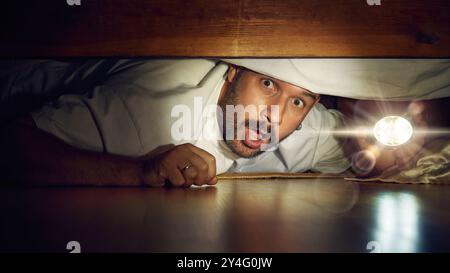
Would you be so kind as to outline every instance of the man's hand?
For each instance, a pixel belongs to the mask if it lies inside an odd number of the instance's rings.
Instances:
[[[7,125],[0,133],[0,148],[2,152],[0,158],[0,172],[5,177],[3,182],[18,185],[38,185],[91,186],[161,186],[168,182],[174,186],[180,186],[201,185],[205,184],[212,185],[217,183],[215,159],[211,154],[190,144],[161,146],[143,157],[129,157],[79,149],[69,145],[56,137],[37,128],[30,116],[23,119],[17,120]]]
[[[218,180],[216,174],[216,164],[215,157],[207,152],[189,143],[176,146],[172,144],[159,147],[153,151],[143,159],[143,177],[146,185],[155,186],[164,186],[168,181],[172,186],[179,187],[188,187],[193,184],[198,186],[207,184],[212,185],[216,184]]]

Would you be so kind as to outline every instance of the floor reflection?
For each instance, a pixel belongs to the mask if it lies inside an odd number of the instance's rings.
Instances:
[[[306,250],[313,252],[319,252],[334,246],[336,251],[345,251],[341,244],[346,242],[353,243],[353,241],[348,241],[349,235],[353,239],[353,234],[338,235],[342,216],[350,212],[358,200],[359,194],[358,184],[349,181],[326,179],[314,179],[312,180],[295,180],[290,182],[286,180],[256,180],[235,182],[231,181],[223,182],[222,186],[230,186],[231,192],[226,224],[224,228],[224,235],[230,235],[226,240],[228,248],[242,252],[302,252]]]
[[[415,196],[408,193],[385,193],[376,197],[376,225],[374,233],[374,239],[378,244],[381,249],[378,250],[381,252],[419,252],[419,244],[419,204],[417,199]]]

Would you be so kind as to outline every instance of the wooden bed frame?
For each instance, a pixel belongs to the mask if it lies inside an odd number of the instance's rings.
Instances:
[[[64,57],[120,56],[125,57],[139,56],[190,57],[194,56],[211,57],[384,57],[450,57],[450,0],[381,0],[377,1],[357,0],[277,0],[210,0],[206,1],[166,0],[141,1],[135,0],[100,0],[92,1],[80,0],[80,5],[69,6],[66,0],[16,0],[2,3],[3,16],[0,26],[0,58],[33,57],[45,58]],[[381,2],[381,5],[369,5],[369,3]]]

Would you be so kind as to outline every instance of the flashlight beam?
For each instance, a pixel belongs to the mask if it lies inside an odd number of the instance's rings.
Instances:
[[[373,129],[368,127],[359,127],[357,128],[338,129],[332,130],[321,130],[320,133],[333,134],[331,135],[340,136],[373,136]],[[448,128],[417,128],[413,130],[413,135],[418,135],[439,136],[450,136],[450,129]]]

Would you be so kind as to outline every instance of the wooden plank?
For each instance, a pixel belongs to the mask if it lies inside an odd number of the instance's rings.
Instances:
[[[450,0],[423,1],[419,0],[381,0],[381,6],[369,6],[365,0],[287,0],[283,1],[269,0],[213,0],[209,1],[161,0],[144,1],[132,0],[101,0],[91,1],[81,0],[81,6],[68,6],[64,0],[44,1],[33,1],[15,0],[1,7],[4,12],[0,29],[0,57],[108,56],[198,56],[307,57],[311,56],[332,57],[450,57]]]

